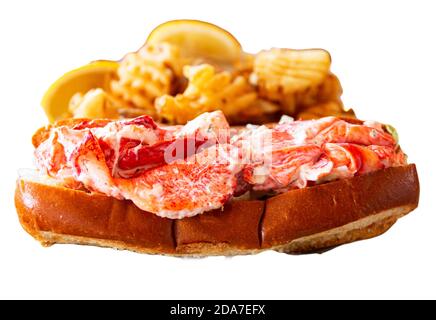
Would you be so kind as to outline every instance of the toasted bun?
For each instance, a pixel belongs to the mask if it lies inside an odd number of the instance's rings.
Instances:
[[[190,218],[178,220],[165,219],[139,209],[130,201],[121,201],[103,195],[68,189],[38,181],[32,178],[20,177],[17,182],[15,202],[20,222],[25,230],[44,245],[67,243],[91,245],[130,250],[143,253],[188,256],[251,254],[270,249],[288,253],[300,253],[319,252],[346,243],[377,236],[389,229],[398,219],[417,207],[419,198],[419,184],[415,164],[402,167],[390,168],[365,175],[289,192],[261,201],[233,201],[220,210],[216,210]]]

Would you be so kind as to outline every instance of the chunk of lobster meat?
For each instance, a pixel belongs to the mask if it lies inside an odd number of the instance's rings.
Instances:
[[[179,129],[175,134],[176,138],[185,137],[194,137],[200,140],[213,140],[219,143],[229,143],[230,135],[230,127],[222,111],[215,111],[213,112],[207,112],[202,114],[198,116],[194,119],[190,121],[184,126]]]
[[[331,171],[323,177],[319,177],[321,181],[327,181],[344,178],[348,178],[358,174],[360,175],[389,167],[404,165],[406,164],[406,157],[402,151],[393,146],[364,146],[347,143],[327,143],[324,147],[324,151],[326,156],[334,165]]]
[[[320,145],[326,143],[350,143],[364,145],[381,145],[379,146],[395,145],[396,141],[390,134],[384,131],[381,124],[376,122],[366,122],[362,124],[351,123],[336,117],[326,117],[315,120],[297,121],[284,117],[273,129],[280,132],[286,132],[290,135],[293,144],[314,143]]]
[[[119,121],[114,121],[109,123],[103,127],[93,128],[92,131],[97,138],[104,152],[106,161],[114,176],[116,176],[117,164],[124,151],[133,147],[140,145],[152,145],[167,140],[173,139],[172,132],[158,127],[149,116],[142,116],[131,120]]]
[[[128,178],[136,176],[142,172],[171,162],[180,159],[185,159],[190,156],[213,144],[228,142],[228,132],[229,126],[222,112],[214,112],[201,115],[183,127],[158,127],[150,117],[145,116],[136,118],[128,121],[114,122],[104,128],[94,130],[105,154],[106,160],[114,177]]]
[[[273,190],[280,190],[288,187],[292,184],[301,188],[306,186],[307,180],[300,174],[307,172],[310,167],[315,165],[322,154],[322,150],[320,146],[314,145],[306,145],[304,146],[290,146],[285,148],[274,150],[267,156],[265,155],[263,162],[256,164],[247,166],[244,171],[244,180],[253,185],[253,189],[257,191]],[[318,165],[317,170],[321,170],[324,168]]]
[[[41,143],[36,148],[34,152],[36,167],[42,172],[49,175],[54,176],[62,169],[66,162],[66,159],[63,145],[58,142],[58,132],[54,130],[51,130],[48,138]]]
[[[123,199],[115,186],[98,141],[89,129],[76,130],[66,127],[58,127],[53,130],[49,139],[43,142],[35,151],[37,166],[40,170],[55,178],[64,180],[69,187],[78,187],[77,182],[83,184],[88,190],[100,192],[119,199]],[[70,184],[69,181],[76,181],[75,185]]]
[[[116,184],[124,197],[131,200],[141,209],[163,217],[179,219],[196,215],[214,209],[220,208],[233,196],[237,183],[236,175],[242,169],[239,163],[237,149],[229,145],[217,145],[206,149],[199,153],[184,160],[177,160],[170,164],[146,171],[136,178],[126,179],[115,179]]]
[[[380,146],[372,145],[367,148],[376,153],[380,160],[386,168],[391,167],[402,166],[407,164],[407,155],[401,150],[399,146]]]
[[[379,170],[388,167],[397,166],[406,164],[406,156],[394,146],[365,146],[348,143],[327,143],[322,146],[314,144],[302,146],[294,146],[273,150],[270,155],[264,154],[264,162],[247,166],[244,171],[244,180],[253,186],[253,190],[262,191],[284,192],[291,189],[306,187],[310,183],[318,183],[351,177]]]
[[[302,144],[311,142],[319,133],[326,129],[330,127],[341,120],[335,117],[326,117],[314,120],[302,120],[294,121],[291,117],[287,116],[282,116],[282,117],[277,125],[273,127],[274,131],[288,134],[288,141],[293,144]]]
[[[349,143],[367,146],[371,145],[384,146],[392,146],[396,145],[396,141],[389,133],[385,132],[381,129],[374,126],[361,125],[348,123],[345,121],[341,120],[334,123],[320,132],[315,136],[313,141],[318,144],[327,143]]]
[[[171,163],[174,161],[187,158],[216,143],[211,140],[203,140],[187,137],[183,137],[173,140],[160,142],[153,145],[140,145],[134,141],[125,142],[125,144],[121,143],[120,154],[117,166],[117,175],[120,177],[127,178],[136,176],[142,172],[156,167]],[[129,148],[123,148],[123,145],[130,145],[132,146]]]

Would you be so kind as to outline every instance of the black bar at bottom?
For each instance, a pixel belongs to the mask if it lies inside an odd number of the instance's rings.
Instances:
[[[219,301],[208,300],[204,301],[155,301],[152,305],[154,313],[166,319],[216,319],[281,319],[290,312],[289,305],[293,303],[290,301],[236,301],[229,300]]]

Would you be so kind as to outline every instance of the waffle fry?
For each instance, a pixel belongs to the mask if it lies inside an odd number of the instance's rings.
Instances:
[[[106,92],[100,88],[90,90],[84,94],[80,93],[76,93],[71,99],[69,105],[69,111],[74,118],[118,118],[119,114],[114,104],[109,101],[108,96]]]
[[[181,74],[181,66],[178,48],[166,43],[151,45],[146,45],[137,52],[126,55],[121,62],[117,72],[118,79],[112,81],[110,87],[111,93],[114,97],[124,101],[131,107],[144,109],[153,115],[154,111],[154,100],[162,95],[172,93],[175,85],[175,78]]]
[[[319,49],[300,50],[284,49],[270,49],[272,50],[260,52],[256,57],[254,63],[254,73],[257,77],[258,81],[258,85],[272,95],[277,95],[295,92],[309,87],[321,83],[329,71],[331,62],[330,56],[327,51]]]
[[[317,117],[323,115],[351,115],[344,108],[341,99],[342,89],[338,78],[330,71],[331,61],[330,53],[322,49],[308,49],[302,50],[274,48],[254,54],[244,52],[239,42],[227,31],[209,23],[190,20],[176,20],[159,25],[149,36],[144,46],[136,52],[127,54],[121,61],[98,60],[66,73],[47,90],[42,103],[50,122],[71,116],[108,117],[130,118],[145,114],[170,123],[183,124],[204,112],[221,109],[231,124],[261,123],[275,121],[284,113],[293,117]],[[71,99],[73,92],[79,92]],[[70,92],[65,92],[64,88],[69,88]]]
[[[216,110],[222,110],[226,116],[230,118],[234,117],[242,110],[249,107],[257,98],[257,94],[244,77],[240,76],[233,77],[230,72],[226,71],[217,73],[213,66],[206,64],[195,66],[185,66],[184,71],[184,75],[189,81],[187,88],[183,93],[175,96],[166,95],[157,99],[155,104],[157,112],[166,120],[171,123],[184,123],[194,118],[201,113]]]
[[[302,50],[280,49],[273,49],[260,52],[256,57],[254,63],[254,71],[251,76],[251,82],[257,86],[260,97],[280,103],[283,107],[284,111],[289,114],[295,114],[298,105],[298,101],[302,99],[302,96],[306,96],[308,91],[310,97],[310,92],[316,89],[325,79],[329,73],[331,61],[329,53],[327,51],[319,49]]]
[[[342,106],[341,98],[342,92],[342,88],[338,78],[333,74],[329,73],[331,74],[327,75],[323,82],[316,86],[309,87],[306,90],[298,91],[291,95],[287,95],[281,102],[282,110],[286,113],[290,115],[294,115],[299,112],[304,111],[307,107],[328,102],[333,101],[337,103]]]

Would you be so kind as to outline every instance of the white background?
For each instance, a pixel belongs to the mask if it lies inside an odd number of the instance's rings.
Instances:
[[[258,298],[262,299],[319,298],[436,298],[435,197],[436,65],[436,9],[431,1],[277,1],[98,1],[0,1],[0,109],[2,113],[1,130],[0,237],[0,298],[186,298]],[[421,181],[421,202],[418,209],[400,221],[386,234],[378,238],[341,247],[322,255],[292,256],[269,252],[255,256],[230,258],[182,259],[144,255],[90,247],[59,245],[45,249],[23,231],[18,222],[13,203],[13,196],[17,168],[32,166],[31,134],[47,121],[39,105],[40,99],[48,85],[64,72],[96,59],[120,59],[126,52],[136,50],[144,41],[149,31],[159,23],[176,18],[190,18],[206,20],[222,26],[234,33],[247,51],[254,52],[275,46],[297,48],[320,47],[330,50],[333,58],[332,69],[342,80],[345,104],[355,108],[361,118],[391,123],[398,129],[403,149],[408,153],[410,161],[417,163]]]

